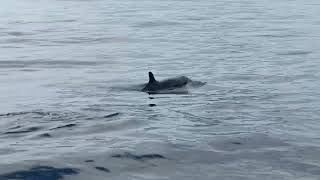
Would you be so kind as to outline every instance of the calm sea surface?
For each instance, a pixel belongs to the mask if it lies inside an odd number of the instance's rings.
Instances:
[[[320,0],[314,0],[111,0],[1,0],[0,8],[0,179],[56,180],[63,178],[67,179],[172,180],[319,180],[320,174]],[[190,90],[189,94],[172,94],[150,95],[137,90],[136,86],[148,81],[148,71],[152,71],[158,80],[183,75],[192,79],[207,82],[205,86]]]

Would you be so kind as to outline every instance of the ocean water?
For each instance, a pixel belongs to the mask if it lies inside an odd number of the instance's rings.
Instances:
[[[318,180],[320,176],[320,31],[320,1],[313,0],[161,0],[1,0],[0,10],[0,179],[23,179],[34,180],[81,179],[158,180],[163,179],[216,180]],[[190,89],[188,94],[165,94],[151,95],[138,91],[135,87],[148,81],[148,71],[152,71],[158,80],[182,75],[208,84],[199,88]]]

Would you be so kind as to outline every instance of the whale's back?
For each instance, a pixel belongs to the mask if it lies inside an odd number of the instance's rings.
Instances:
[[[176,90],[180,92],[180,91],[187,92],[187,90],[186,86],[190,84],[190,86],[193,86],[194,82],[192,80],[185,76],[181,76],[164,80],[160,81],[157,81],[154,77],[152,73],[153,72],[149,72],[149,81],[144,87],[142,90],[142,91],[150,93],[158,93],[170,91],[171,92]]]
[[[165,81],[160,82],[160,85],[162,89],[171,89],[178,88],[182,87],[186,85],[190,82],[192,81],[188,78],[184,76],[180,76],[180,77],[173,78],[164,80]]]

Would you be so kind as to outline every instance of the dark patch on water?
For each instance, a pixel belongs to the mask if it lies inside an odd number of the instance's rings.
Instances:
[[[48,138],[49,137],[53,137],[48,133],[43,133],[45,134],[41,134],[40,137],[44,137]]]
[[[243,144],[244,143],[238,142],[231,142],[232,144],[239,145]]]
[[[109,118],[120,115],[120,113],[114,113],[112,114],[111,114],[103,116],[103,118]]]
[[[135,155],[131,153],[127,152],[123,154],[115,154],[110,157],[116,158],[120,158],[122,159],[126,158],[130,159],[137,160],[141,161],[151,159],[165,159],[165,157],[159,154],[151,154]]]
[[[29,170],[23,170],[5,174],[0,175],[0,180],[16,179],[29,180],[59,180],[63,178],[63,176],[67,175],[71,175],[78,174],[78,170],[77,169],[67,168],[56,168],[48,166],[37,166],[32,168]]]
[[[110,171],[110,170],[104,167],[97,166],[96,168],[95,166],[95,169],[109,173]]]
[[[38,130],[42,128],[39,127],[31,127],[24,130],[16,131],[10,131],[3,133],[6,134],[13,134],[26,133],[33,132]]]
[[[154,97],[149,97],[149,99],[154,99]]]
[[[87,160],[83,161],[89,163],[90,162],[94,162],[94,160]]]
[[[18,37],[19,36],[30,35],[30,34],[23,32],[14,31],[6,33],[11,36],[15,36]]]
[[[64,128],[68,128],[76,126],[78,124],[66,124],[68,125],[59,126],[55,128],[49,129],[52,130]]]
[[[152,107],[156,106],[156,104],[149,104],[150,107]]]

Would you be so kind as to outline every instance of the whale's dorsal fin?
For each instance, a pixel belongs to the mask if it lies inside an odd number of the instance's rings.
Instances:
[[[152,72],[149,72],[149,83],[151,83],[156,82],[156,81]]]

